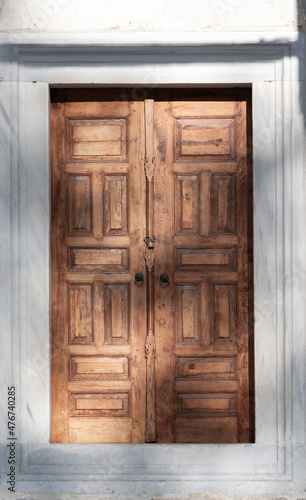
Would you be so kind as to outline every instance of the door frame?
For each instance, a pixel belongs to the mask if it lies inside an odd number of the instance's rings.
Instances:
[[[0,69],[3,76],[1,99],[2,110],[1,125],[8,146],[3,152],[7,169],[5,173],[3,234],[9,234],[3,255],[4,281],[10,283],[11,295],[7,297],[4,289],[1,306],[5,335],[10,332],[10,344],[5,340],[6,349],[2,363],[4,386],[15,384],[18,391],[18,411],[20,469],[18,475],[20,492],[82,492],[87,481],[86,491],[94,492],[162,493],[197,493],[206,491],[227,493],[283,493],[304,490],[304,458],[303,350],[304,336],[303,297],[303,120],[300,99],[303,50],[298,33],[283,34],[240,33],[236,46],[237,34],[190,34],[186,36],[148,34],[143,38],[105,35],[103,43],[92,35],[77,37],[74,42],[63,35],[58,39],[30,36],[23,40],[7,34],[4,61]],[[50,265],[49,234],[50,209],[49,202],[49,86],[147,86],[151,84],[165,86],[228,86],[251,85],[253,101],[255,350],[255,381],[256,431],[255,444],[189,445],[58,445],[50,444]],[[76,474],[79,480],[71,481],[70,476]],[[1,443],[7,442],[2,430]],[[120,462],[120,475],[115,471]],[[3,475],[3,488],[7,478]],[[4,443],[2,455],[6,455]]]

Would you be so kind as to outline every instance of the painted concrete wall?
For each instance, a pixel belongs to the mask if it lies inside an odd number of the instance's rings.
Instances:
[[[157,0],[153,1],[139,0],[115,0],[109,1],[101,0],[0,0],[0,32],[23,32],[25,39],[28,33],[43,32],[65,33],[80,32],[174,32],[233,31],[237,32],[256,31],[276,32],[297,31],[302,22],[298,3],[294,0],[223,0]],[[52,494],[24,494],[8,495],[0,493],[0,500],[13,499],[18,500],[72,500],[76,499],[91,500],[113,500],[117,499],[134,500],[138,499],[150,500],[162,498],[169,500],[257,500],[261,499],[280,500],[299,500],[306,499],[306,493],[291,495],[223,495],[200,494],[186,495],[96,495]],[[259,32],[258,41],[262,37]]]
[[[167,494],[149,495],[145,494],[137,495],[133,494],[121,495],[112,494],[108,495],[86,494],[70,494],[20,494],[14,499],[11,494],[1,495],[1,500],[160,500],[158,499],[167,500],[306,500],[306,494],[273,495],[259,494],[261,495],[226,495],[222,494],[214,495],[206,493],[202,494],[179,495]]]
[[[219,31],[297,30],[301,20],[298,0],[229,0],[159,0],[136,0],[130,1],[120,0],[52,0],[2,0],[2,6],[0,14],[0,31],[28,31],[35,32],[39,31],[62,32],[95,31]]]

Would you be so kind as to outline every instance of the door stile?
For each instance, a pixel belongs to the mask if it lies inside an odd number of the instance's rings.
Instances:
[[[133,279],[137,272],[145,274],[146,270],[143,255],[143,235],[146,228],[145,200],[146,192],[146,182],[143,167],[143,160],[145,153],[145,142],[144,132],[145,128],[144,117],[144,106],[143,101],[130,101],[130,114],[132,118],[130,122],[130,130],[129,153],[132,162],[131,169],[131,176],[129,186],[129,194],[132,206],[129,216],[130,220],[130,235],[131,239],[130,254],[131,278]],[[130,357],[131,365],[132,392],[131,397],[131,414],[133,418],[132,443],[145,443],[146,390],[146,379],[144,375],[146,370],[146,361],[144,356],[146,329],[146,292],[144,285],[140,286],[131,283],[131,308],[130,312],[132,357]]]
[[[153,234],[154,214],[153,210],[154,196],[154,168],[153,145],[153,121],[154,99],[146,99],[145,102],[145,164],[147,201],[146,206],[146,224],[147,234],[145,240],[147,246],[145,252],[145,258],[147,270],[147,331],[145,352],[147,361],[146,374],[146,382],[147,386],[146,397],[146,431],[145,438],[146,442],[156,442],[155,409],[155,347],[154,324],[154,242],[155,238]]]
[[[237,358],[237,376],[239,383],[237,398],[238,430],[239,442],[250,442],[250,424],[249,391],[249,340],[249,313],[248,309],[249,291],[248,258],[248,196],[247,159],[247,141],[246,118],[246,101],[237,101],[237,108],[236,124],[237,134],[237,173],[239,192],[239,196],[237,196],[237,233],[238,237],[237,254],[237,270],[239,278],[237,289],[237,315],[239,319],[237,323],[237,345],[238,349]]]
[[[172,177],[173,149],[174,140],[173,131],[172,105],[170,100],[166,100],[167,92],[160,90],[154,105],[154,151],[155,159],[154,214],[155,230],[158,235],[155,254],[156,258],[155,267],[156,285],[154,298],[155,312],[155,330],[156,352],[155,366],[156,372],[156,393],[157,397],[156,408],[157,443],[168,443],[175,442],[174,427],[174,416],[176,409],[176,402],[174,389],[175,363],[174,347],[175,343],[174,335],[176,316],[173,301],[175,289],[173,240],[174,222],[174,193]],[[171,281],[164,287],[159,280],[163,273],[168,275]]]
[[[52,199],[51,229],[53,234],[51,251],[53,256],[51,269],[52,283],[52,370],[53,376],[52,399],[52,442],[68,442],[68,409],[69,403],[67,390],[60,389],[66,386],[68,376],[67,351],[67,333],[65,327],[65,310],[67,306],[67,285],[63,277],[65,273],[63,266],[65,259],[65,229],[62,215],[65,211],[65,205],[66,181],[63,167],[64,163],[65,139],[65,104],[57,103],[51,106],[51,153],[55,161],[51,171]],[[56,223],[60,220],[61,224]]]

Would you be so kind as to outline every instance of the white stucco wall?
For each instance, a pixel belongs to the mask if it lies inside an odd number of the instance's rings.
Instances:
[[[101,31],[237,31],[280,30],[296,30],[301,20],[297,0],[232,0],[165,0],[135,0],[131,1],[121,0],[44,0],[2,0],[2,8],[0,14],[0,31],[29,31],[34,32],[41,31],[60,32]]]
[[[260,100],[265,103],[262,122],[256,121],[260,133],[254,138],[260,152],[267,139],[267,132],[274,134],[274,126],[278,131],[274,151],[276,152],[275,165],[290,163],[289,145],[291,125],[299,126],[299,106],[297,96],[300,88],[302,57],[294,47],[293,38],[298,41],[302,34],[288,32],[297,31],[302,24],[299,0],[211,0],[110,0],[0,0],[0,77],[5,81],[0,87],[0,110],[2,114],[0,149],[0,169],[2,168],[0,191],[0,263],[2,282],[0,286],[0,300],[2,304],[0,322],[2,333],[10,332],[12,340],[12,355],[5,335],[0,354],[1,365],[5,367],[5,381],[11,382],[15,376],[20,386],[26,372],[29,379],[28,392],[20,393],[18,410],[21,416],[18,421],[21,443],[23,436],[30,436],[29,443],[37,442],[43,445],[36,455],[25,450],[27,488],[16,494],[16,499],[46,500],[83,498],[89,500],[124,498],[128,500],[161,498],[174,500],[233,500],[258,499],[297,500],[306,499],[306,494],[299,480],[299,494],[282,495],[285,490],[282,485],[270,485],[270,480],[258,482],[258,488],[248,486],[246,480],[244,494],[221,495],[198,493],[182,495],[164,495],[160,493],[148,495],[134,493],[127,495],[84,495],[45,493],[51,491],[66,491],[62,485],[51,488],[49,481],[43,484],[45,472],[50,473],[50,469],[58,467],[57,472],[59,479],[65,470],[66,463],[61,455],[58,460],[48,456],[49,448],[47,443],[49,438],[48,419],[40,416],[48,414],[48,380],[40,373],[47,373],[48,333],[46,329],[37,327],[46,324],[45,318],[32,318],[31,290],[34,276],[28,271],[34,263],[29,260],[27,270],[31,277],[27,290],[25,285],[25,272],[20,272],[14,258],[18,253],[22,256],[20,268],[26,262],[23,243],[26,229],[19,224],[17,205],[21,214],[25,204],[25,176],[32,176],[33,155],[40,154],[36,162],[40,173],[39,182],[44,188],[36,194],[36,185],[28,182],[27,198],[45,200],[48,187],[48,170],[41,168],[48,153],[48,129],[46,125],[48,102],[46,98],[49,84],[63,82],[67,84],[80,83],[112,84],[116,77],[128,84],[152,81],[170,82],[175,84],[191,82],[213,84],[220,80],[224,85],[235,82],[246,83],[253,81],[258,96],[276,80],[277,91],[272,99]],[[246,62],[247,70],[242,66],[243,54],[237,56],[231,54],[231,68],[224,77],[220,77],[226,56],[221,57],[219,65],[215,63],[213,53],[203,57],[203,61],[207,66],[201,66],[196,55],[194,61],[198,64],[190,77],[190,63],[187,70],[183,64],[148,65],[145,72],[142,68],[148,60],[140,60],[138,65],[133,66],[133,56],[129,57],[123,50],[119,63],[123,69],[117,74],[111,63],[112,55],[97,55],[95,63],[80,74],[80,70],[87,62],[87,54],[77,63],[77,54],[64,53],[56,70],[56,58],[52,65],[47,62],[55,58],[52,44],[69,44],[78,46],[94,44],[92,59],[97,47],[112,45],[114,39],[121,46],[151,43],[170,44],[173,39],[179,45],[197,45],[205,51],[210,44],[222,44],[228,49],[237,43],[256,46],[262,43],[264,53],[250,64],[251,58]],[[16,44],[46,45],[49,52],[46,56],[44,50],[36,57],[30,56],[27,47],[19,61],[6,47]],[[270,56],[264,49],[276,43],[286,45],[292,35],[292,46],[283,57],[282,63],[275,54],[275,66],[271,62],[271,71],[266,69]],[[288,414],[279,427],[286,425],[286,433],[290,432],[290,411],[300,419],[301,411],[296,412],[299,386],[293,378],[293,407],[287,402]],[[28,365],[18,371],[14,356],[20,351],[22,359],[26,359],[23,348],[27,341],[33,352],[34,340],[36,349],[41,355],[27,359]],[[47,210],[28,220],[28,228],[33,232],[33,220],[38,234],[42,234],[48,222]],[[291,345],[290,328],[290,314],[286,314],[285,330],[290,332],[287,337],[284,352],[288,353]],[[39,138],[34,153],[29,145],[33,122]],[[291,231],[295,233],[296,229],[291,227],[290,214],[286,209],[284,241]],[[39,266],[35,263],[40,283],[47,273],[44,261]],[[291,197],[289,169],[285,187],[284,204],[287,208],[286,197]],[[3,480],[0,499],[15,498],[15,495],[8,494]],[[293,159],[293,173],[296,173],[300,154],[295,148]],[[26,408],[36,409],[34,422],[26,418]],[[24,105],[24,97],[34,94],[36,107],[31,104]],[[302,460],[294,447],[291,467]],[[26,330],[19,317],[28,319],[28,336],[26,340],[22,334]],[[6,451],[2,458],[2,473],[7,473]],[[0,388],[0,399],[6,400],[6,385]],[[281,397],[278,403],[279,415],[283,412],[284,401]],[[278,242],[280,250],[277,259],[282,260],[282,235]],[[286,368],[292,361],[286,353],[287,359],[280,357]],[[292,385],[287,385],[285,393],[287,398],[291,397]],[[280,159],[281,146],[284,138],[285,157]],[[302,242],[302,230],[299,235],[294,235],[294,241]],[[27,245],[31,249],[32,233],[28,233]],[[4,404],[3,423],[2,430],[6,424],[6,408]],[[264,216],[261,221],[267,220],[265,212],[268,204],[262,204]],[[75,478],[78,469],[71,468],[69,474]],[[293,481],[285,491],[296,491]],[[287,258],[291,251],[289,243],[284,249]],[[303,435],[302,427],[293,420],[293,428],[298,427]],[[239,490],[234,480],[231,493]],[[269,166],[270,159],[263,159],[263,165]],[[262,421],[267,420],[267,412],[262,412]],[[280,495],[264,495],[275,490]],[[171,55],[167,54],[163,62],[169,62]],[[277,111],[270,117],[270,111],[274,106]],[[156,489],[143,490],[157,492],[159,485],[156,481]],[[27,150],[28,159],[23,159],[23,152]],[[294,334],[299,330],[296,325],[301,320],[297,318]],[[181,491],[194,491],[186,486]],[[281,187],[277,192],[279,197],[283,194]],[[299,280],[302,273],[300,267],[297,274]],[[116,483],[114,479],[112,490],[116,491]],[[36,331],[40,332],[39,343],[36,336]],[[261,495],[246,495],[251,491]],[[4,56],[1,61],[1,42]],[[279,352],[285,346],[278,344]],[[90,490],[90,481],[84,485]],[[44,396],[36,398],[35,392]],[[272,200],[271,190],[267,199]],[[28,494],[23,491],[41,492]],[[299,354],[299,350],[295,345],[295,352]],[[286,111],[281,114],[282,105]],[[224,31],[235,32],[227,35]],[[21,201],[17,198],[21,191]],[[47,255],[47,245],[43,252]],[[99,35],[106,32],[105,38]],[[284,382],[281,376],[279,385]],[[281,314],[277,321],[282,321]],[[292,381],[289,375],[288,384]],[[25,165],[28,169],[25,175]],[[18,181],[21,187],[19,192]]]

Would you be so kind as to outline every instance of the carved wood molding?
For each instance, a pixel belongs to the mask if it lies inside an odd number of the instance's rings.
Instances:
[[[154,251],[151,249],[146,248],[145,251],[145,259],[146,265],[148,272],[151,272],[153,270],[154,264],[154,259],[155,259],[154,255]]]

